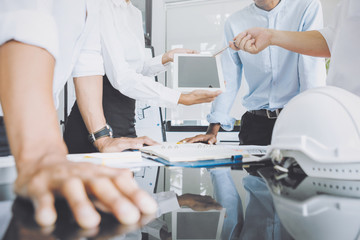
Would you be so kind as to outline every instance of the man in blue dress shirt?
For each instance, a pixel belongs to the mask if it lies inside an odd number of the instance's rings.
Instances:
[[[239,135],[240,144],[247,145],[269,145],[271,142],[272,130],[278,115],[287,102],[298,94],[308,89],[325,85],[326,72],[324,59],[317,58],[301,55],[275,46],[271,46],[258,54],[252,55],[243,51],[226,50],[222,55],[222,64],[224,76],[226,83],[226,92],[220,95],[213,103],[211,112],[207,118],[210,124],[206,134],[182,140],[188,142],[206,142],[212,144],[216,142],[216,137],[221,125],[224,130],[232,131],[235,121],[229,114],[243,79],[247,82],[249,89],[242,102],[247,111],[241,118],[241,129]],[[240,33],[252,27],[260,27],[290,31],[305,31],[323,28],[323,18],[321,4],[318,0],[254,0],[254,3],[230,16],[225,24],[225,39],[231,46],[235,37]],[[251,38],[250,34],[247,38]]]

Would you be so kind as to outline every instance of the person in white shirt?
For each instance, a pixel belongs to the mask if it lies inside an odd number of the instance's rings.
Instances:
[[[100,16],[100,24],[102,51],[106,75],[104,78],[103,91],[103,106],[106,120],[113,130],[113,137],[118,138],[123,141],[123,149],[141,147],[145,144],[152,144],[151,139],[144,137],[136,138],[135,125],[135,100],[144,100],[148,104],[154,106],[171,107],[175,107],[179,104],[189,105],[212,101],[220,92],[214,92],[198,90],[187,94],[174,90],[154,81],[152,77],[166,70],[167,65],[172,61],[175,53],[193,53],[196,51],[185,49],[175,49],[154,58],[145,57],[145,43],[141,11],[134,6],[129,0],[105,0],[102,4]],[[75,102],[65,127],[64,138],[70,153],[80,153],[102,151],[102,148],[97,148],[90,143],[88,139],[89,134],[86,128],[76,102]],[[98,139],[106,143],[108,138]]]
[[[269,46],[278,46],[296,52],[307,55],[321,57],[331,57],[331,63],[328,75],[327,84],[332,85],[342,88],[360,96],[360,82],[358,79],[360,75],[360,57],[360,48],[359,44],[360,32],[360,1],[356,0],[344,0],[338,4],[332,24],[325,28],[317,31],[298,32],[284,31],[280,31],[272,29],[258,28],[249,29],[239,34],[236,38],[236,44],[242,50],[253,54],[257,54]],[[251,37],[245,38],[246,35]],[[238,49],[233,46],[233,49]]]
[[[121,223],[136,223],[142,214],[155,213],[157,208],[156,203],[149,195],[137,186],[130,171],[110,168],[91,164],[69,162],[66,158],[67,150],[59,130],[56,110],[58,94],[69,77],[74,77],[80,107],[89,131],[93,132],[105,125],[101,102],[102,96],[101,92],[103,68],[98,28],[98,0],[81,0],[77,1],[67,0],[56,1],[22,0],[1,0],[0,5],[0,98],[6,129],[12,153],[15,157],[18,176],[14,186],[16,194],[32,201],[35,209],[35,220],[42,226],[49,226],[55,223],[57,216],[54,205],[55,197],[60,196],[66,199],[78,224],[84,228],[94,228],[100,223],[100,216],[89,199],[88,194],[92,195],[101,205],[109,210]],[[6,137],[2,131],[1,139]]]

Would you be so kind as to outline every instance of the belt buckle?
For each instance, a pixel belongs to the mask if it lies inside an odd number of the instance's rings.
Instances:
[[[277,119],[277,118],[279,114],[279,109],[276,109],[276,110],[272,112],[273,111],[266,110],[266,114],[269,120],[270,119]],[[274,115],[276,116],[271,116],[272,113],[276,114]]]

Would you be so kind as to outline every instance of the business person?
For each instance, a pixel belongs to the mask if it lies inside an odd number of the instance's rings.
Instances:
[[[226,92],[220,95],[213,103],[211,112],[207,118],[210,124],[205,134],[182,140],[189,142],[199,142],[216,143],[216,138],[220,127],[227,131],[232,130],[235,120],[229,114],[242,81],[243,72],[249,88],[248,93],[244,96],[242,104],[246,107],[247,111],[241,118],[241,127],[239,135],[240,144],[247,145],[268,145],[271,141],[272,131],[277,117],[288,101],[299,93],[308,89],[325,85],[325,60],[302,55],[272,46],[256,56],[243,51],[226,50],[222,55],[222,63],[224,75],[226,82]],[[225,34],[226,42],[230,42],[230,46],[233,46],[234,38],[240,33],[252,27],[259,26],[281,30],[302,31],[317,29],[323,27],[323,20],[321,4],[318,0],[254,0],[254,3],[230,16],[225,24]],[[248,40],[252,37],[248,34],[244,39]]]
[[[189,105],[213,101],[220,92],[214,92],[199,90],[186,94],[180,92],[166,87],[159,83],[153,81],[153,77],[158,74],[166,70],[166,66],[173,61],[174,54],[179,53],[195,53],[195,51],[186,49],[175,49],[154,58],[147,58],[145,52],[145,43],[141,11],[134,6],[129,0],[105,0],[102,5],[100,17],[102,50],[106,74],[104,78],[103,91],[103,106],[106,120],[113,132],[113,136],[124,143],[117,149],[140,148],[144,144],[151,145],[155,143],[152,139],[145,137],[136,138],[135,125],[135,100],[143,100],[152,105],[172,108],[177,106],[177,104]],[[70,153],[78,153],[104,151],[98,142],[104,142],[105,145],[110,136],[103,137],[98,140],[94,146],[88,139],[89,134],[84,123],[76,102],[70,114],[68,121],[65,128],[64,137]]]
[[[319,57],[331,57],[331,63],[327,80],[328,84],[343,88],[359,96],[360,96],[360,82],[357,77],[360,76],[360,69],[357,67],[360,63],[360,49],[358,41],[360,34],[358,30],[360,27],[360,2],[355,0],[345,0],[340,2],[336,9],[336,13],[333,18],[333,22],[328,27],[314,31],[301,32],[281,31],[273,29],[255,28],[247,30],[237,36],[236,40],[243,51],[246,51],[253,54],[258,53],[270,46],[278,46],[296,52],[307,55]],[[244,35],[250,35],[250,39],[245,39]]]
[[[57,216],[54,205],[55,197],[62,197],[66,199],[78,224],[84,228],[94,228],[100,223],[100,217],[87,195],[92,195],[96,201],[109,210],[122,223],[136,223],[142,214],[155,213],[157,208],[155,201],[146,193],[138,188],[130,171],[83,163],[71,163],[66,160],[67,149],[60,134],[55,106],[58,105],[58,94],[70,76],[74,77],[76,89],[80,95],[78,101],[90,133],[106,123],[101,107],[102,92],[101,92],[103,69],[98,29],[98,16],[99,2],[95,0],[79,1],[65,0],[59,1],[9,0],[2,0],[0,4],[0,101],[3,111],[1,123],[5,125],[11,151],[15,158],[18,175],[14,187],[16,194],[32,201],[35,209],[35,219],[40,226],[49,226],[55,223]],[[2,132],[2,139],[5,139],[5,132]]]

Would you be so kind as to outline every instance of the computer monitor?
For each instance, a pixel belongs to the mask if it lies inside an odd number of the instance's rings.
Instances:
[[[225,208],[220,210],[198,211],[194,211],[189,208],[181,208],[181,209],[172,213],[172,239],[183,240],[216,240],[220,239],[222,229],[224,220],[225,212]]]
[[[212,55],[196,54],[175,54],[174,59],[174,68],[173,83],[174,89],[178,90],[182,92],[190,92],[194,90],[200,89],[213,91],[220,90],[225,91],[224,77],[223,76],[220,58],[220,56],[213,57]]]

